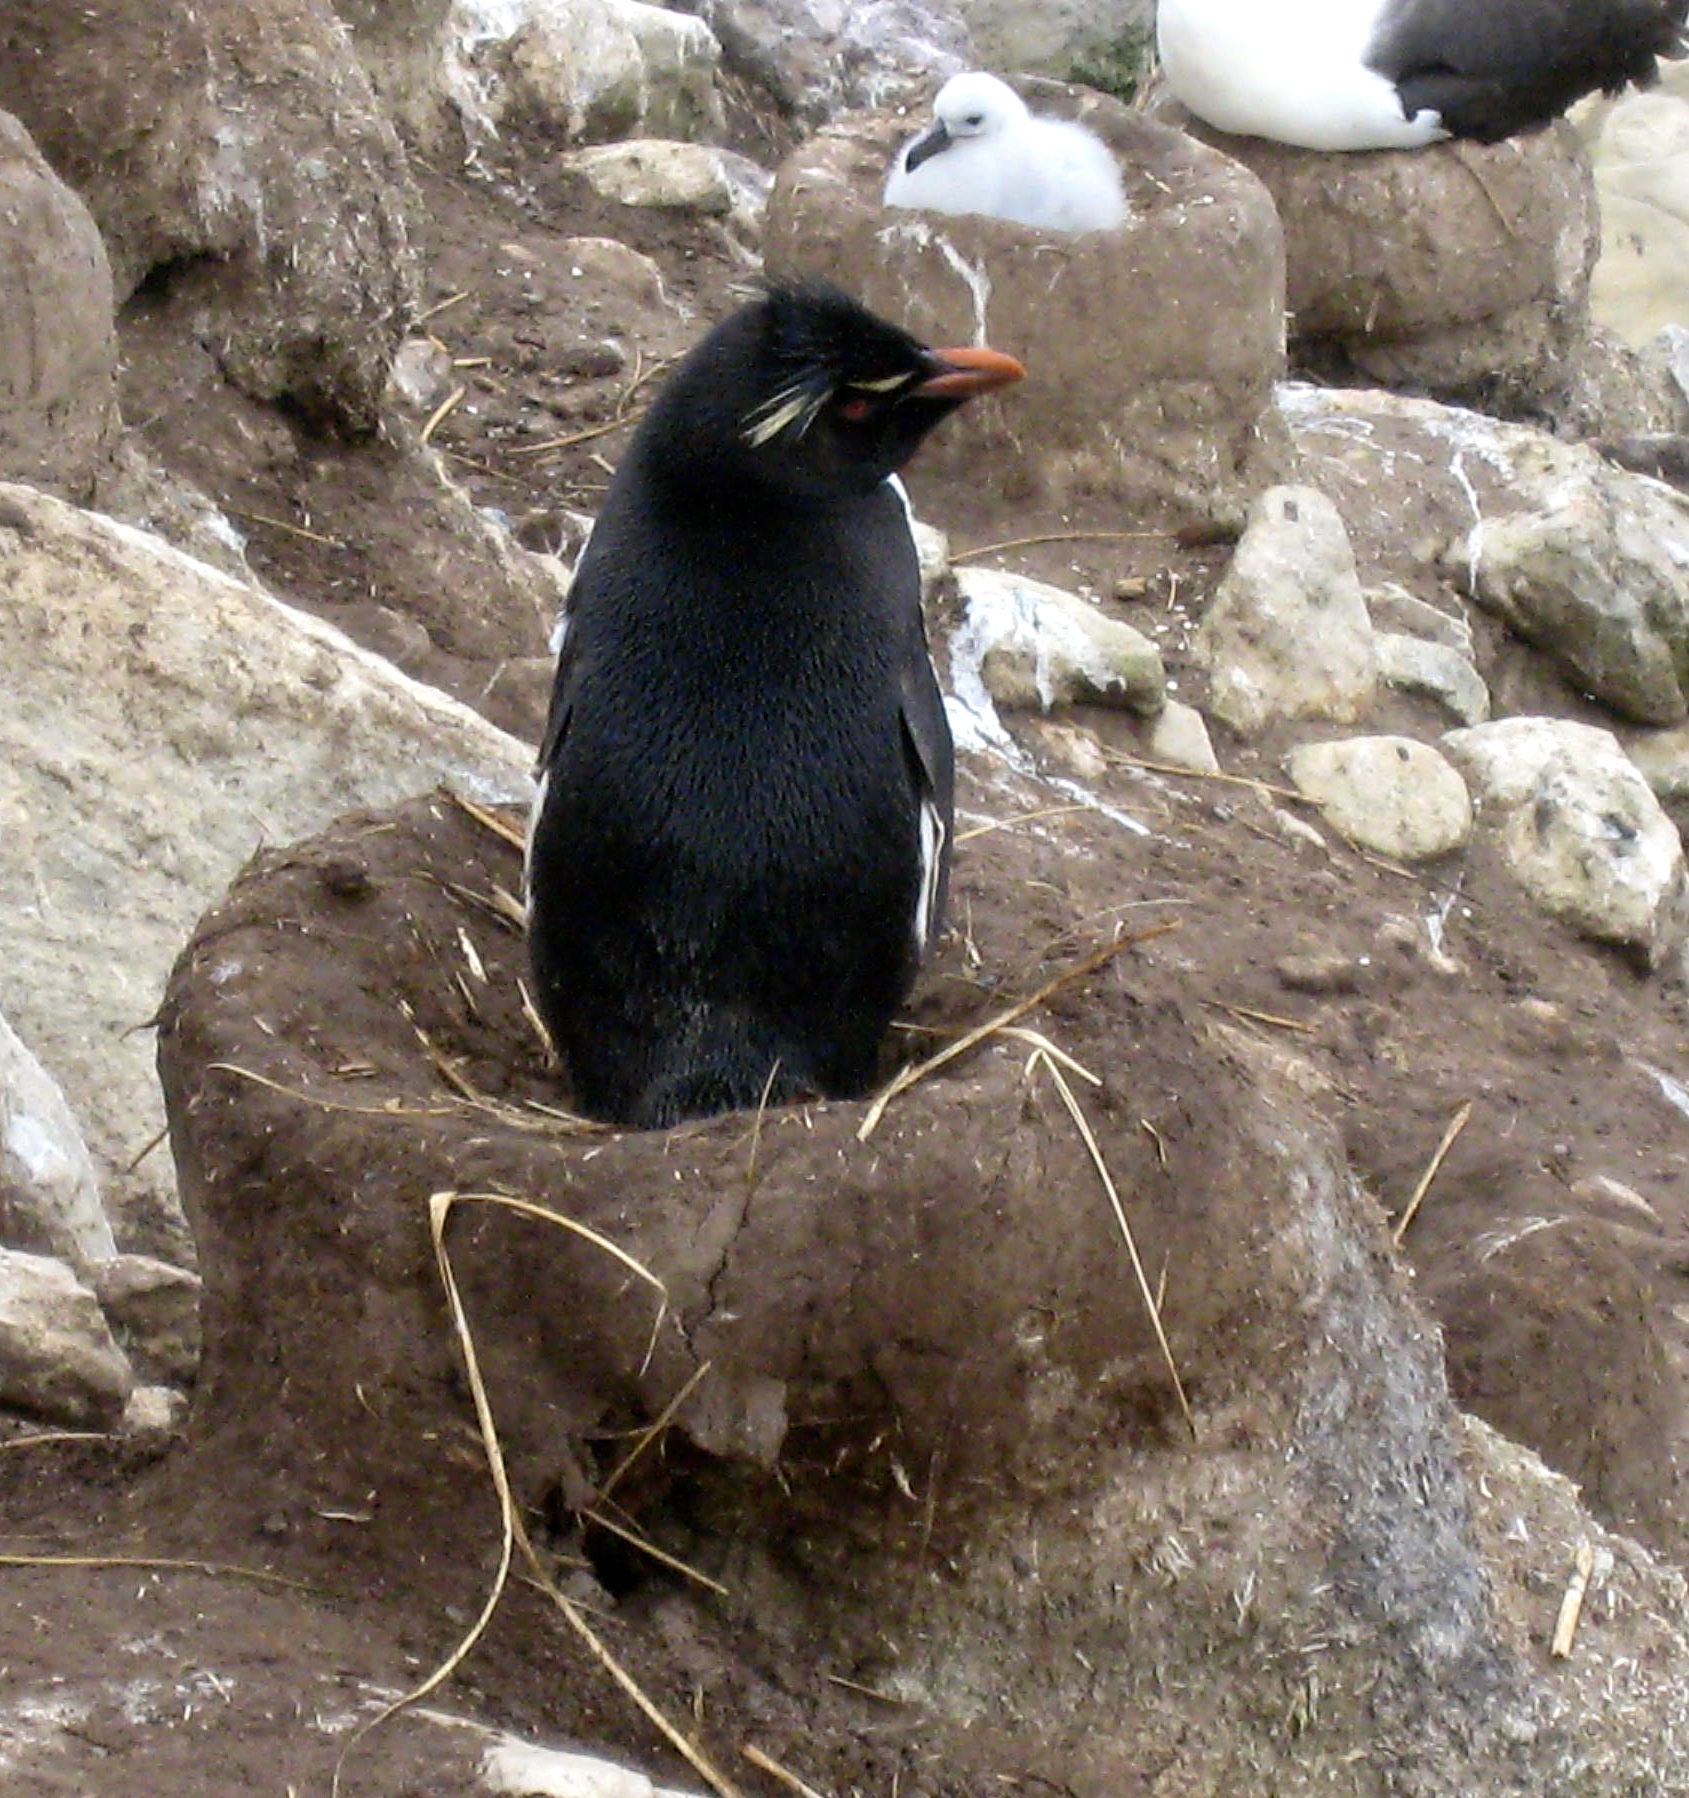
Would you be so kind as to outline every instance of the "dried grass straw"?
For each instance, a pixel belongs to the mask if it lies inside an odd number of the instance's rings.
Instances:
[[[1392,1234],[1393,1245],[1399,1247],[1423,1200],[1455,1141],[1464,1129],[1472,1114],[1474,1102],[1468,1099],[1452,1119],[1416,1187]]]
[[[1594,1568],[1594,1549],[1589,1538],[1583,1535],[1578,1542],[1574,1557],[1574,1568],[1563,1597],[1550,1647],[1550,1658],[1565,1659],[1571,1655]]]
[[[746,1761],[772,1777],[800,1798],[823,1798],[822,1794],[754,1744],[747,1742],[741,1746],[740,1753]]]
[[[599,1232],[533,1202],[501,1194],[446,1191],[433,1194],[429,1202],[430,1229],[436,1260],[473,1398],[485,1456],[501,1510],[501,1540],[497,1571],[482,1610],[449,1656],[411,1691],[389,1704],[353,1732],[337,1757],[331,1787],[332,1798],[338,1798],[345,1762],[358,1742],[386,1721],[434,1692],[461,1666],[485,1632],[502,1597],[518,1546],[537,1585],[549,1596],[593,1656],[658,1731],[721,1798],[741,1798],[735,1786],[716,1768],[702,1749],[673,1724],[596,1635],[577,1606],[555,1585],[529,1540],[512,1491],[501,1443],[444,1235],[452,1210],[461,1203],[489,1203],[549,1222],[584,1238],[653,1287],[662,1297],[658,1320],[666,1313],[667,1293],[660,1279]]]

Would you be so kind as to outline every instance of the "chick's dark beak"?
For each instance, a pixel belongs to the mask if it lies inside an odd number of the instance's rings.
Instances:
[[[961,347],[930,350],[928,354],[932,374],[909,390],[913,395],[964,400],[1019,382],[1027,375],[1024,366],[1013,357],[985,347]]]
[[[942,121],[936,120],[931,126],[908,145],[904,159],[905,173],[912,173],[924,162],[946,149],[952,141],[949,131]]]

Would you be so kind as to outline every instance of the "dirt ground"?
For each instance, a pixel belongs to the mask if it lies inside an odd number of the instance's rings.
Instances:
[[[1091,714],[1108,766],[1081,761],[1087,785],[1150,828],[1123,836],[1119,891],[1095,892],[1067,849],[1084,825],[1061,813],[1028,821],[1028,791],[975,766],[962,785],[955,932],[915,1014],[932,1026],[1026,992],[1115,921],[1178,921],[1129,962],[1135,1003],[1254,1035],[1306,1060],[1314,1105],[1337,1124],[1357,1174],[1387,1214],[1399,1217],[1456,1114],[1471,1111],[1403,1243],[1425,1301],[1443,1324],[1456,1396],[1581,1483],[1592,1508],[1679,1562],[1685,1558],[1683,1378],[1689,1365],[1689,999],[1673,978],[1650,978],[1529,911],[1480,845],[1447,869],[1411,873],[1288,834],[1255,781],[1280,782],[1279,742],[1216,744],[1231,782],[1145,772],[1127,722]],[[417,1406],[444,1472],[438,1489],[419,1484],[409,1416],[360,1383],[364,1415],[289,1414],[288,1379],[262,1379],[252,1398],[211,1382],[185,1444],[157,1454],[78,1441],[0,1442],[0,1523],[15,1554],[186,1560],[275,1576],[131,1566],[10,1567],[0,1585],[0,1666],[8,1699],[0,1756],[8,1792],[222,1798],[231,1791],[322,1794],[348,1725],[433,1667],[477,1612],[499,1536],[468,1413],[443,1351],[433,1403]],[[570,547],[569,510],[592,511],[651,378],[732,301],[745,267],[715,226],[604,207],[519,144],[475,176],[422,166],[429,321],[467,390],[432,439],[478,502],[506,513],[531,548]],[[472,702],[535,644],[491,644],[466,595],[441,592],[416,544],[413,479],[390,446],[325,442],[233,395],[157,293],[143,289],[124,319],[126,417],[158,458],[207,490],[248,534],[251,563],[277,590]],[[724,1744],[752,1740],[825,1791],[941,1797],[994,1789],[1126,1795],[1154,1789],[1151,1769],[1054,1784],[1036,1761],[939,1755],[917,1709],[875,1693],[872,1657],[784,1655],[728,1613],[707,1641],[675,1598],[682,1584],[569,1516],[572,1482],[598,1466],[556,1470],[554,1511],[530,1520],[563,1579],[667,1701]],[[502,1100],[566,1096],[515,1013],[433,1019],[430,1055],[382,1058],[404,1032],[391,994],[458,961],[461,928],[489,961],[516,957],[495,894],[515,888],[515,851],[441,801],[434,884],[412,895],[417,934],[370,933],[361,988],[274,992],[287,1029],[313,1009],[365,1021],[382,1091],[422,1106],[464,1088]],[[619,1743],[677,1784],[697,1784],[535,1591],[520,1584],[444,1700],[539,1736]],[[1147,539],[1032,546],[994,559],[1122,598],[1121,615],[1158,633],[1184,695],[1198,690],[1180,650],[1227,549]],[[412,1720],[357,1745],[342,1790],[389,1794],[458,1791],[435,1725]],[[963,548],[1045,532],[1121,529],[1119,518],[1003,516],[985,483],[935,490],[914,471],[916,507]],[[973,935],[967,894],[988,873],[997,830],[1038,843],[1048,891],[1027,887],[1021,951]],[[343,933],[363,881],[400,878],[375,845],[336,874],[297,883],[286,929]],[[619,237],[660,264],[668,311],[571,271],[567,239]],[[678,1554],[703,1552],[679,1500],[687,1470],[679,1447],[646,1502]],[[345,1178],[383,1139],[346,1115],[332,1133]],[[1044,725],[1025,740],[1056,772],[1073,773],[1073,740]],[[536,690],[502,700],[501,723],[538,729]],[[264,1353],[266,1292],[243,1294],[255,1355]],[[877,1505],[895,1478],[888,1459],[855,1470]],[[1104,1078],[1137,1103],[1130,1048]],[[295,1197],[278,1171],[272,1222],[288,1228]],[[780,1784],[735,1759],[745,1792],[775,1794]],[[1409,727],[1441,728],[1432,714],[1402,710]],[[1426,950],[1431,915],[1442,919],[1441,952]]]

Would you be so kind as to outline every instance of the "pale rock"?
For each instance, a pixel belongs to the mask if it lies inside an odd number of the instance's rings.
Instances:
[[[1446,611],[1412,593],[1398,582],[1391,581],[1366,589],[1365,596],[1369,614],[1376,630],[1419,638],[1456,651],[1470,662],[1475,662],[1475,645],[1470,623],[1464,616]]]
[[[1249,736],[1277,719],[1320,718],[1346,723],[1359,719],[1373,702],[1377,680],[1374,634],[1343,521],[1326,495],[1306,487],[1274,487],[1257,497],[1229,567],[1191,644],[1196,660],[1211,671],[1210,710],[1235,730]]]
[[[562,167],[582,177],[599,197],[624,205],[691,211],[730,220],[749,232],[759,229],[773,177],[750,159],[716,147],[651,138],[643,138],[576,151],[562,159]]]
[[[1481,805],[1511,810],[1531,800],[1542,771],[1558,757],[1579,755],[1604,761],[1622,752],[1612,732],[1554,717],[1520,716],[1495,721],[1481,727],[1445,733],[1440,744],[1477,790]]]
[[[424,416],[430,413],[452,389],[455,371],[451,352],[437,339],[427,336],[412,336],[403,341],[396,352],[389,371],[385,399],[387,403]]]
[[[1547,491],[1539,507],[1485,520],[1450,548],[1448,566],[1476,600],[1501,616],[1515,632],[1559,661],[1589,691],[1639,723],[1671,724],[1689,714],[1680,670],[1689,641],[1689,502],[1662,485],[1629,477],[1629,486],[1616,486],[1622,471],[1596,468]]]
[[[1652,731],[1626,732],[1621,744],[1682,834],[1689,826],[1689,724]]]
[[[153,1438],[178,1434],[185,1423],[190,1407],[186,1394],[168,1385],[137,1385],[131,1392],[123,1411],[119,1426],[120,1434],[130,1438]]]
[[[196,1273],[150,1257],[130,1254],[91,1264],[86,1274],[107,1318],[140,1376],[176,1384],[191,1381],[198,1367],[200,1351],[200,1302],[203,1285]]]
[[[1092,732],[1069,725],[1039,719],[1030,729],[1039,753],[1040,766],[1047,771],[1054,767],[1084,782],[1095,784],[1105,780],[1109,772],[1109,763],[1099,740]]]
[[[0,842],[0,915],[8,920],[7,954],[0,960],[0,1008],[61,1082],[103,1178],[117,1233],[138,1220],[166,1233],[172,1256],[192,1257],[165,1148],[128,1167],[165,1126],[150,1037],[136,1028],[154,1016],[170,967],[197,920],[261,843],[296,841],[352,808],[384,806],[444,782],[488,802],[525,800],[532,752],[447,696],[410,680],[330,627],[139,532],[17,486],[0,490]]]
[[[1662,363],[1673,386],[1681,399],[1689,405],[1689,326],[1672,324],[1662,328],[1650,346],[1650,351]]]
[[[1271,824],[1286,841],[1296,846],[1312,849],[1328,860],[1332,849],[1318,828],[1285,807],[1267,802],[1263,808]]]
[[[1658,90],[1629,93],[1616,100],[1596,101],[1575,115],[1587,145],[1601,206],[1602,246],[1590,289],[1592,314],[1640,350],[1666,325],[1689,325],[1689,86],[1678,68]]]
[[[79,1267],[118,1253],[102,1201],[97,1173],[78,1124],[59,1086],[0,1014],[0,1240],[5,1246],[48,1253]]]
[[[1006,571],[964,567],[955,573],[967,615],[985,647],[981,670],[988,692],[1005,709],[1049,711],[1057,706],[1085,703],[1117,707],[1153,716],[1165,704],[1165,673],[1159,650],[1146,636],[1077,596],[1055,586]]]
[[[1481,819],[1494,833],[1512,872],[1541,908],[1592,938],[1635,949],[1650,967],[1659,967],[1689,935],[1689,876],[1679,835],[1645,781],[1610,732],[1560,719],[1522,716],[1445,734],[1440,744],[1478,792]]]
[[[1147,745],[1150,756],[1167,764],[1201,773],[1218,773],[1221,768],[1200,710],[1169,698],[1160,714],[1154,719]]]
[[[965,25],[953,0],[688,0],[722,40],[725,62],[734,73],[769,91],[783,111],[814,127],[844,110],[924,102],[944,78],[975,63]]]
[[[1472,726],[1489,720],[1491,702],[1488,688],[1469,657],[1441,642],[1393,632],[1377,632],[1375,642],[1379,678],[1388,686],[1436,699],[1464,725]]]
[[[61,1260],[0,1248],[0,1404],[70,1427],[108,1424],[119,1418],[135,1382],[132,1370],[113,1338],[95,1296]]]
[[[1677,670],[1689,667],[1689,498],[1656,481],[1614,466],[1587,446],[1451,407],[1391,394],[1285,385],[1278,396],[1307,480],[1340,497],[1358,559],[1369,575],[1408,560],[1453,583],[1545,653],[1573,685],[1637,722],[1664,725],[1689,716],[1689,700]]]
[[[721,50],[715,35],[703,19],[636,0],[529,0],[525,21],[509,45],[509,88],[504,109],[551,123],[570,141],[597,141],[635,135],[687,140],[705,137],[721,129],[724,117],[716,80]]]
[[[1442,856],[1464,845],[1471,835],[1473,815],[1467,788],[1459,773],[1435,750],[1411,738],[1376,736],[1300,745],[1288,757],[1288,770],[1297,789],[1318,805],[1327,823],[1353,843],[1390,859],[1410,863]]]
[[[1059,0],[1031,7],[1022,0],[957,0],[979,53],[979,66],[997,69],[1031,70],[1067,77],[1075,68],[1108,57],[1136,57],[1147,68],[1153,36],[1154,0]]]
[[[452,0],[421,58],[398,59],[379,18],[358,19],[361,53],[399,116],[426,141],[437,144],[446,118],[454,115],[474,151],[506,125],[523,117],[568,140],[599,141],[641,133],[688,139],[720,131],[724,115],[717,82],[722,48],[711,26],[698,16],[632,0]]]
[[[673,1788],[656,1786],[646,1774],[594,1756],[545,1748],[506,1735],[489,1745],[480,1770],[484,1789],[503,1798],[690,1798],[689,1794]]]

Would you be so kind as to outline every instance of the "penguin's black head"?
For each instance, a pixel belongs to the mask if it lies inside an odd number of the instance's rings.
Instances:
[[[930,429],[967,399],[1022,379],[1025,371],[1015,359],[985,348],[932,349],[829,284],[804,281],[780,283],[723,322],[688,356],[659,403],[676,403],[668,431],[686,429],[692,457],[712,457],[717,477],[734,468],[758,483],[803,497],[869,492],[908,461]]]

